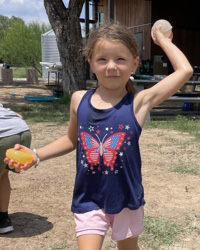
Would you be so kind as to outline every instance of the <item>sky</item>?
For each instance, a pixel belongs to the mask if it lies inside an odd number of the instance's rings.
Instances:
[[[39,22],[48,24],[49,23],[47,15],[44,6],[43,0],[0,0],[0,15],[7,16],[9,17],[14,16],[18,17],[22,19],[27,23],[34,21],[38,21]],[[68,4],[69,0],[63,0],[64,3],[67,8]]]

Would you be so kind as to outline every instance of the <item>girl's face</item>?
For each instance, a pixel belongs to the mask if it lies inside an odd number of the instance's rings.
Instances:
[[[93,53],[91,59],[87,60],[90,64],[92,70],[96,75],[99,82],[99,86],[103,86],[110,89],[124,88],[132,72],[135,72],[137,68],[139,59],[138,57],[134,58],[130,51],[123,43],[109,40],[101,40],[103,41],[98,41],[94,47]]]

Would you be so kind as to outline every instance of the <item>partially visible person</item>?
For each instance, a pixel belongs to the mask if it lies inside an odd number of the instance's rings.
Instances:
[[[30,130],[28,126],[21,115],[16,113],[10,109],[6,108],[0,103],[0,234],[8,233],[13,231],[14,229],[10,219],[8,215],[8,210],[10,198],[11,188],[9,177],[9,170],[14,171],[10,169],[4,161],[6,151],[10,148],[13,148],[16,143],[19,143],[25,146],[30,147],[31,141],[31,134]]]

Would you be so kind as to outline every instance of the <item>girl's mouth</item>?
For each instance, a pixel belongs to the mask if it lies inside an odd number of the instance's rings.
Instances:
[[[106,78],[116,78],[120,76],[117,75],[108,75],[110,76],[106,76]]]

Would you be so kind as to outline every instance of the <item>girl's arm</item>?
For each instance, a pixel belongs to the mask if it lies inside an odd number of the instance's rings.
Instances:
[[[23,119],[23,116],[18,113],[16,113],[19,118]]]
[[[77,112],[78,106],[85,92],[86,91],[77,91],[72,95],[70,107],[70,120],[69,122],[67,134],[61,137],[49,144],[41,148],[37,149],[37,152],[39,156],[41,161],[47,160],[56,157],[61,156],[70,152],[76,149],[77,139],[78,128],[77,125]],[[33,154],[34,158],[34,159],[31,165],[25,164],[23,169],[26,170],[37,163],[37,157],[35,153],[30,149],[24,146],[18,144],[14,146],[16,150],[21,148],[26,150]],[[5,162],[9,164],[9,167],[13,168],[13,163],[12,159],[10,162],[6,157]],[[15,166],[16,171],[20,171],[20,163]]]
[[[37,150],[38,153],[41,161],[56,157],[61,156],[70,152],[76,149],[77,139],[77,134],[78,130],[77,123],[77,109],[84,92],[82,91],[77,91],[72,95],[70,107],[70,120],[69,122],[67,134],[61,137],[49,144]]]
[[[155,33],[151,33],[154,43],[161,47],[167,56],[171,63],[174,69],[174,72],[162,80],[152,87],[148,89],[139,92],[136,96],[134,102],[134,110],[139,123],[142,127],[146,119],[146,116],[150,109],[159,104],[171,96],[175,93],[189,80],[193,73],[193,69],[185,56],[172,42],[172,32],[170,37],[166,38],[161,32],[161,27],[160,25],[156,27]]]

